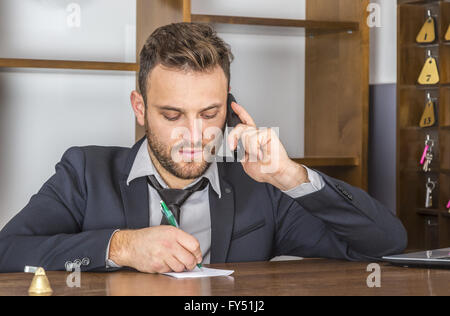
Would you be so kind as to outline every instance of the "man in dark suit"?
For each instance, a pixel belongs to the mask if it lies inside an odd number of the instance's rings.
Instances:
[[[41,266],[49,270],[62,270],[80,263],[82,271],[110,271],[126,267],[149,273],[190,270],[199,262],[208,263],[267,260],[280,255],[335,258],[351,260],[375,260],[381,256],[403,252],[408,240],[403,226],[391,212],[363,191],[294,162],[290,159],[273,129],[258,129],[253,120],[243,107],[234,102],[227,108],[232,56],[230,49],[208,25],[181,23],[158,28],[149,38],[140,55],[139,92],[132,91],[131,101],[138,123],[146,128],[146,136],[131,148],[89,146],[69,148],[56,167],[56,172],[32,198],[22,211],[10,221],[0,233],[0,272],[22,271],[25,265]],[[243,159],[238,162],[224,162],[218,159],[222,143],[226,143],[233,152],[241,142],[244,152]],[[160,199],[167,202],[180,227],[170,227],[160,210]],[[241,121],[222,142],[222,134],[233,110]]]

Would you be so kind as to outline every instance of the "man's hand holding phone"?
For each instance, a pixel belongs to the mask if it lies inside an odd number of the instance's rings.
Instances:
[[[241,162],[246,173],[256,181],[261,182],[269,183],[283,191],[287,191],[309,181],[306,169],[289,158],[285,149],[274,130],[269,128],[258,129],[253,119],[246,110],[235,102],[231,104],[232,109],[239,117],[242,123],[237,125],[229,134],[227,139],[229,147],[233,152],[237,147],[240,139],[246,152]]]

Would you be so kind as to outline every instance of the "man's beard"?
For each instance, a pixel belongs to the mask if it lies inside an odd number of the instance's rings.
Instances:
[[[171,154],[173,149],[159,141],[149,126],[147,120],[145,120],[146,136],[151,151],[157,160],[164,169],[173,175],[181,179],[188,180],[196,179],[202,176],[207,170],[212,163],[202,159],[201,161],[183,162],[178,163],[173,160]],[[174,150],[189,147],[190,149],[191,145],[183,142],[174,146]],[[202,144],[194,144],[193,148],[204,148]]]

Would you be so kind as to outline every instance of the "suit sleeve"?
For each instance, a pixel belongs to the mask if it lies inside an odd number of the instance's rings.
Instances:
[[[319,191],[294,199],[280,192],[274,192],[275,200],[274,208],[277,226],[275,255],[291,255],[305,257],[318,257],[359,261],[379,260],[382,256],[401,253],[407,246],[407,234],[399,219],[387,208],[363,191],[348,184],[320,173],[326,185]]]
[[[22,271],[26,265],[43,267],[47,270],[66,270],[65,263],[79,260],[89,264],[81,266],[81,271],[100,271],[105,270],[105,253],[110,238],[115,229],[107,229],[95,231],[82,231],[87,194],[84,174],[85,166],[85,159],[82,149],[74,147],[66,151],[61,160],[56,166],[56,172],[30,200],[23,210],[10,221],[0,233],[0,272],[17,272]]]

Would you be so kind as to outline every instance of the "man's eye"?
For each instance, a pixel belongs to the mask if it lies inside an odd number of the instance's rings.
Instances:
[[[175,121],[179,119],[180,115],[174,116],[168,116],[164,115],[165,119],[167,119],[169,121]]]
[[[204,114],[201,116],[205,119],[212,119],[216,117],[217,115],[217,113],[213,114],[209,114],[211,115]]]

